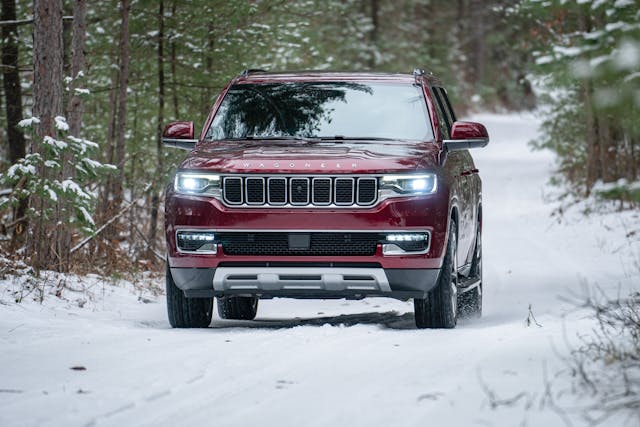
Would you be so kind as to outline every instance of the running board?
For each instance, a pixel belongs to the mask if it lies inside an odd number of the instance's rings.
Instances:
[[[474,277],[470,277],[472,278],[465,278],[459,279],[458,287],[458,291],[461,293],[465,293],[474,289],[478,287],[481,283],[482,282],[480,278]]]

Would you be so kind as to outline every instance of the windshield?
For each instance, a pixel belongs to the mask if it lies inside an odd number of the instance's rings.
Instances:
[[[433,140],[433,134],[429,121],[424,96],[420,87],[408,84],[333,82],[301,82],[291,83],[238,84],[229,89],[206,135],[206,140],[280,138],[364,139]]]

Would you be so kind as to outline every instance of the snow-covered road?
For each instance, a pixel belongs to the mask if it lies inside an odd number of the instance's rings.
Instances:
[[[415,330],[411,303],[376,298],[362,301],[307,301],[285,300],[261,301],[256,322],[214,320],[207,330],[169,330],[162,296],[144,304],[126,287],[93,288],[94,299],[83,308],[48,295],[44,303],[0,304],[0,426],[177,426],[196,425],[237,426],[419,426],[428,425],[467,426],[565,426],[562,417],[550,404],[540,408],[546,382],[566,382],[555,375],[565,367],[560,356],[567,353],[566,340],[592,325],[563,297],[578,294],[586,283],[624,292],[639,279],[623,240],[624,228],[615,214],[559,223],[549,217],[553,207],[543,201],[553,163],[550,152],[530,152],[526,143],[537,135],[537,121],[530,116],[476,116],[487,125],[492,139],[488,148],[473,153],[484,182],[485,313],[481,320],[460,322],[456,330]],[[525,325],[529,304],[542,327]],[[499,404],[513,398],[513,404]]]

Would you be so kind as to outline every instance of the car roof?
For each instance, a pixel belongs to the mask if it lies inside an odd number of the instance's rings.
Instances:
[[[243,84],[247,83],[288,82],[311,82],[318,81],[322,82],[331,81],[357,81],[409,83],[415,83],[416,77],[414,74],[404,73],[366,72],[323,71],[312,70],[308,71],[282,72],[268,72],[260,70],[246,70],[234,79],[234,83]],[[431,73],[425,72],[421,76],[429,85],[441,85],[440,80]]]

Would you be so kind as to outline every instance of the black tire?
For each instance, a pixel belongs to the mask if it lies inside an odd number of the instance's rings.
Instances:
[[[218,313],[221,319],[246,320],[252,320],[256,317],[259,299],[256,297],[218,297],[217,299]]]
[[[445,256],[436,287],[430,291],[426,298],[422,299],[418,298],[414,299],[414,309],[416,326],[421,329],[428,328],[455,328],[457,321],[457,307],[458,297],[457,288],[458,284],[457,269],[457,225],[452,221],[450,228],[449,237]]]
[[[480,284],[475,288],[467,292],[461,294],[458,301],[460,316],[466,318],[480,318],[482,315],[483,279],[482,266],[482,244],[480,227],[478,227],[476,238],[476,246],[474,252],[474,256],[469,276],[480,280]]]
[[[205,328],[209,326],[212,318],[213,304],[213,298],[187,298],[182,290],[177,287],[172,277],[168,264],[166,270],[166,290],[168,317],[170,325],[174,328]]]

